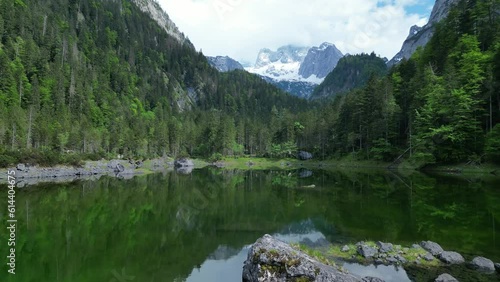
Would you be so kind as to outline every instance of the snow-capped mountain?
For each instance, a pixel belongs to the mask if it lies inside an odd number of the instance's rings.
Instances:
[[[244,68],[249,72],[257,74],[266,78],[266,80],[276,85],[286,91],[300,97],[308,98],[315,86],[321,83],[328,73],[332,72],[338,61],[343,55],[333,44],[325,42],[318,47],[306,47],[290,45],[284,46],[279,48],[275,51],[265,48],[260,51],[254,66]]]
[[[407,38],[404,42],[400,51],[388,62],[388,66],[391,66],[400,62],[401,60],[410,58],[413,53],[415,52],[418,47],[425,46],[430,40],[434,32],[434,25],[446,17],[452,6],[459,1],[457,0],[436,0],[435,4],[431,13],[428,23],[424,27],[412,26],[410,30],[409,34]]]
[[[226,72],[234,70],[239,69],[243,70],[244,69],[242,65],[240,63],[233,59],[227,56],[220,56],[212,57],[208,56],[207,59],[210,64],[211,65],[219,71],[222,72]]]
[[[289,45],[278,48],[276,51],[265,48],[259,51],[254,67],[247,67],[246,70],[252,73],[271,78],[280,81],[285,80],[289,81],[293,80],[300,81],[305,81],[299,75],[300,64],[303,62],[308,53],[309,47],[304,47]]]
[[[136,4],[142,11],[146,13],[160,25],[167,33],[175,38],[182,44],[186,43],[195,48],[187,39],[183,33],[179,31],[179,30],[175,24],[157,2],[153,0],[132,0],[132,2]]]

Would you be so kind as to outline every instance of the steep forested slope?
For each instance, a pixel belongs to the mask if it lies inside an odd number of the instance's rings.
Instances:
[[[192,154],[208,156],[216,152],[231,154],[235,152],[264,152],[273,140],[274,133],[268,126],[274,105],[281,113],[285,108],[295,112],[307,106],[305,102],[286,94],[255,76],[242,72],[220,74],[210,66],[202,53],[195,50],[189,40],[178,40],[129,0],[0,0],[0,153],[3,165],[25,158],[35,161],[55,161],[65,152],[88,154],[99,157],[121,154],[128,156],[146,156]]]
[[[371,76],[376,76],[381,77],[386,74],[387,68],[385,61],[373,53],[371,55],[367,54],[349,55],[341,58],[334,70],[326,76],[325,80],[316,88],[310,98],[312,99],[325,98],[331,98],[340,93],[345,93],[351,90],[364,86]]]
[[[323,139],[321,146],[326,155],[336,154],[341,156],[350,153],[357,159],[382,159],[390,161],[401,155],[418,165],[423,165],[436,162],[464,162],[476,164],[486,160],[500,161],[500,124],[500,42],[500,1],[470,1],[462,0],[450,12],[447,18],[435,26],[435,34],[425,48],[421,48],[408,60],[393,68],[385,78],[379,79],[372,78],[364,88],[339,96],[323,111],[317,124],[323,122],[329,138]]]

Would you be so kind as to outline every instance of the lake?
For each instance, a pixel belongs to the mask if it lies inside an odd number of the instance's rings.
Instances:
[[[135,177],[128,180],[106,177],[93,181],[81,181],[65,184],[42,184],[18,189],[16,197],[18,227],[17,232],[16,276],[7,274],[6,258],[7,232],[0,232],[2,281],[31,281],[36,282],[77,281],[167,281],[210,282],[241,281],[241,270],[250,245],[267,232],[287,242],[313,243],[317,242],[344,243],[365,240],[378,240],[407,245],[428,239],[440,243],[444,249],[458,251],[468,258],[472,255],[481,255],[500,262],[500,179],[493,177],[469,177],[450,175],[428,175],[416,172],[406,175],[385,171],[354,170],[324,171],[320,170],[262,171],[233,171],[204,168],[185,175],[169,172]],[[390,281],[404,281],[409,278],[403,269],[345,264],[352,273],[382,275]],[[7,222],[7,186],[0,186],[0,217]],[[499,275],[487,276],[484,281],[495,281]]]

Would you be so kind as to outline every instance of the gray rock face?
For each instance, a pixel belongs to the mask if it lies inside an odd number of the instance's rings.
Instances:
[[[336,66],[338,62],[343,56],[342,52],[336,48],[335,44],[327,43],[326,42],[317,47],[313,47],[309,50],[307,55],[301,65],[299,71],[299,75],[305,78],[309,78],[311,75],[315,75],[319,78],[323,78],[327,76]]]
[[[408,59],[415,52],[418,47],[424,46],[428,43],[432,36],[434,32],[434,24],[440,21],[445,18],[448,14],[452,6],[459,1],[457,0],[436,0],[435,4],[432,11],[428,23],[424,27],[412,26],[410,29],[410,34],[404,42],[400,51],[388,62],[388,67],[398,63],[403,59]]]
[[[218,56],[216,57],[207,57],[209,64],[215,68],[220,72],[227,72],[239,69],[241,70],[245,69],[243,67],[240,63],[233,59],[227,56]]]
[[[136,4],[142,11],[148,14],[151,18],[157,22],[159,26],[163,28],[169,35],[173,37],[182,44],[187,44],[190,48],[194,49],[194,47],[185,36],[182,32],[181,33],[175,24],[170,18],[167,13],[163,10],[158,2],[151,0],[132,0],[132,2]]]
[[[370,258],[376,255],[377,253],[377,249],[374,248],[366,245],[360,245],[357,250],[359,254],[365,258]]]
[[[444,251],[440,245],[434,242],[430,241],[422,241],[420,244],[420,246],[429,252],[434,256],[436,256]]]
[[[380,242],[380,241],[376,243],[379,248],[379,252],[384,253],[391,252],[393,249],[393,245],[392,243],[388,243]]]
[[[435,282],[459,282],[458,280],[449,274],[445,273],[446,274],[441,274],[437,279],[436,277]]]
[[[459,253],[455,252],[447,251],[445,251],[438,255],[438,257],[439,259],[444,262],[450,264],[461,264],[465,262],[464,258]]]
[[[243,282],[249,282],[272,281],[277,282],[294,281],[301,278],[308,281],[327,282],[357,282],[362,280],[355,276],[344,273],[333,267],[320,263],[306,254],[295,249],[283,242],[276,239],[269,235],[266,235],[257,240],[248,253],[247,259],[244,264],[242,278]]]
[[[300,151],[298,154],[298,158],[301,160],[309,160],[313,158],[313,155],[311,153],[304,151]]]
[[[496,263],[494,265],[496,270],[498,270],[496,271],[500,273],[500,263]]]
[[[495,267],[494,263],[490,260],[486,258],[482,257],[476,257],[471,261],[470,266],[472,268],[480,271],[489,272],[493,272],[495,271]]]
[[[186,158],[182,158],[174,161],[174,166],[177,168],[194,167],[194,164],[192,160]]]

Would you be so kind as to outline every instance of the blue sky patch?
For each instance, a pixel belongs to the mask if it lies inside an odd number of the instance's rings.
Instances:
[[[429,17],[432,10],[433,4],[434,6],[434,1],[430,0],[427,0],[423,1],[419,1],[419,3],[411,6],[407,6],[406,9],[407,12],[411,14],[417,14],[423,16]]]

